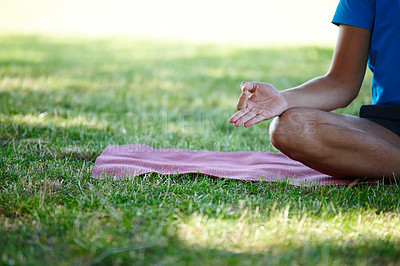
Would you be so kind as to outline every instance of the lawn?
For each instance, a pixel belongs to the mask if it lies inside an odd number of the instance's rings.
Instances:
[[[242,80],[269,82],[282,89],[297,85],[328,71],[333,47],[309,46],[258,46],[248,47],[121,39],[115,38],[90,39],[66,37],[24,36],[0,36],[0,263],[7,265],[136,264],[179,265],[330,265],[357,264],[361,265],[396,264],[400,261],[400,188],[397,184],[344,187],[299,187],[280,182],[246,182],[218,179],[200,175],[164,176],[152,174],[128,180],[92,179],[91,173],[95,159],[108,144],[145,144],[153,147],[224,151],[257,151],[278,152],[269,143],[267,121],[251,128],[235,128],[226,121],[234,111]],[[337,112],[356,115],[360,106],[369,102],[370,73],[359,96],[352,105]]]

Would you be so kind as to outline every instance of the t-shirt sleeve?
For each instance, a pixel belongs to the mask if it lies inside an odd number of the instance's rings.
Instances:
[[[334,16],[332,22],[337,25],[344,24],[358,27],[363,28],[369,30],[373,30],[374,18],[373,5],[372,0],[340,0]]]

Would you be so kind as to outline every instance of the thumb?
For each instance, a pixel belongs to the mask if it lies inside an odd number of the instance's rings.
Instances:
[[[256,90],[259,84],[258,82],[245,82],[245,81],[241,83],[240,87],[242,91],[243,92],[247,91],[251,93],[254,93]]]

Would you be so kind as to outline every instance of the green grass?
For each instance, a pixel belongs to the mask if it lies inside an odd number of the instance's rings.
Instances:
[[[233,112],[241,80],[270,82],[282,90],[327,72],[333,49],[329,47],[244,47],[114,39],[61,38],[37,36],[1,36],[0,41],[0,261],[4,264],[28,265],[53,264],[94,264],[231,265],[299,264],[303,265],[382,264],[396,264],[400,259],[400,188],[397,184],[347,187],[296,187],[282,182],[270,183],[244,182],[212,178],[199,175],[171,176],[148,175],[130,180],[92,179],[91,172],[95,159],[108,144],[146,144],[154,147],[238,151],[276,151],[268,140],[268,122],[248,129],[234,127],[226,121]],[[359,106],[369,102],[369,74],[359,97],[353,104],[339,112],[356,115]]]

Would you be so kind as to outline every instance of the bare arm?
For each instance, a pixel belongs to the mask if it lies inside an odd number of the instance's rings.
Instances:
[[[333,57],[331,66],[327,74],[309,81],[297,87],[280,92],[275,89],[272,85],[264,83],[252,82],[244,82],[241,86],[243,92],[247,91],[252,93],[249,98],[247,94],[242,93],[237,106],[238,111],[228,120],[236,126],[243,125],[247,127],[279,115],[289,108],[298,107],[305,107],[329,111],[346,106],[352,102],[358,95],[365,73],[370,43],[371,31],[360,28],[346,25],[340,25],[338,39]]]
[[[288,103],[288,108],[297,107],[306,107],[330,111],[335,109],[344,107],[351,103],[357,96],[359,92],[365,73],[370,41],[371,32],[361,28],[344,25],[340,25],[337,43],[333,57],[331,67],[326,75],[312,80],[295,88],[283,91],[282,95]]]

